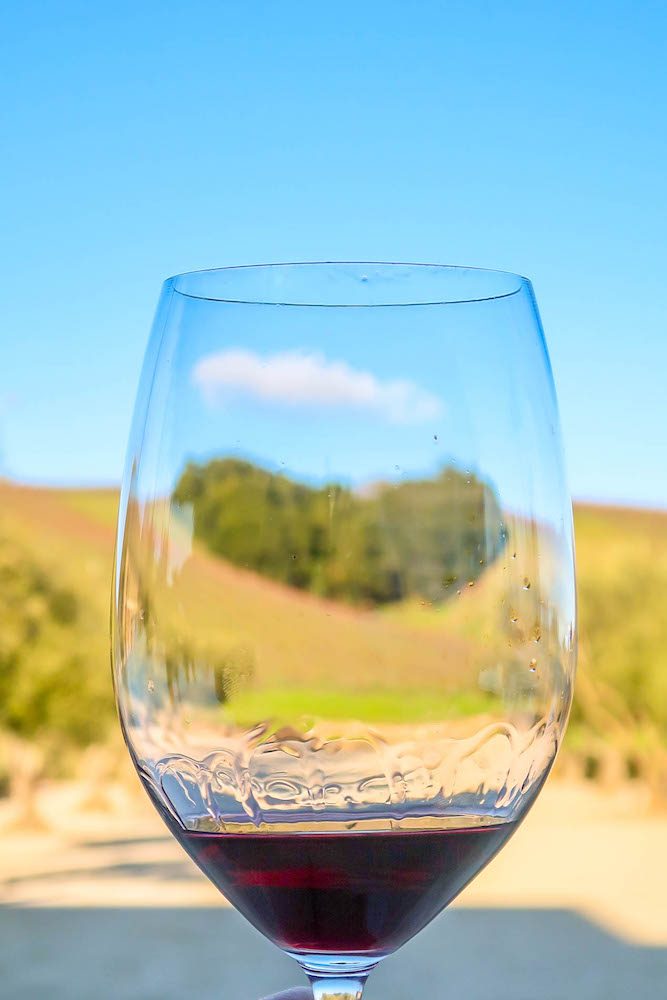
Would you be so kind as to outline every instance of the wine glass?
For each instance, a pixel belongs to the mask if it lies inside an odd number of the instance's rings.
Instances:
[[[255,926],[302,965],[317,997],[359,998],[370,970],[434,918],[503,846],[526,814],[550,771],[567,723],[575,663],[575,585],[570,502],[565,484],[554,385],[533,291],[528,279],[505,272],[434,265],[367,263],[308,263],[235,267],[178,275],[164,284],[142,374],[121,498],[113,599],[113,665],[121,725],[141,781],[168,828],[206,875]]]

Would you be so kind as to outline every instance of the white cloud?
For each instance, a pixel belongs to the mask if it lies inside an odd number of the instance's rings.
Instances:
[[[434,419],[442,413],[442,403],[437,397],[407,379],[381,380],[371,373],[356,369],[342,361],[333,361],[320,354],[287,352],[264,356],[242,349],[233,349],[203,357],[193,368],[193,380],[210,402],[224,403],[225,398],[234,395],[246,395],[263,401],[294,407],[332,408],[343,407],[366,410],[377,414],[394,423],[419,423]]]

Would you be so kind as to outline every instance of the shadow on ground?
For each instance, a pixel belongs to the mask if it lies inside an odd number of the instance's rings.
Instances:
[[[301,982],[302,976],[293,963],[254,931],[237,913],[226,909],[83,908],[61,909],[0,907],[0,996],[9,1000],[33,1000],[40,995],[55,1000],[258,1000],[267,993]],[[667,950],[632,946],[612,936],[573,912],[554,910],[454,910],[442,916],[396,956],[385,961],[374,973],[367,988],[367,1000],[554,1000],[644,1000],[667,995]]]

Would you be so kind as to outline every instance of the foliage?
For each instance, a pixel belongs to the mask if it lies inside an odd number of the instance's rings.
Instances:
[[[581,507],[575,513],[580,621],[580,665],[569,737],[571,750],[582,757],[589,774],[645,775],[662,795],[667,794],[667,615],[664,610],[667,592],[667,516],[661,513],[589,507]]]
[[[88,744],[104,732],[103,719],[110,719],[110,697],[97,658],[91,660],[85,640],[85,597],[62,584],[53,573],[37,562],[17,542],[5,537],[0,539],[0,727],[21,737],[55,738],[76,744]]]
[[[212,687],[217,703],[222,705],[251,682],[255,666],[253,650],[241,644],[226,644],[211,638],[204,642],[193,630],[185,629],[169,637],[164,647],[164,660],[168,693],[171,703],[179,702],[182,678],[184,685],[197,679],[200,684],[208,682]]]
[[[361,496],[335,483],[317,489],[240,460],[218,458],[205,465],[189,464],[173,493],[177,504],[193,506],[195,534],[214,552],[229,561],[295,587],[353,603],[381,604],[416,595],[430,601],[441,601],[454,592],[457,580],[477,580],[483,560],[491,561],[501,549],[503,533],[498,504],[490,488],[475,477],[448,466],[436,478],[393,485],[379,484],[370,496]]]
[[[0,485],[3,515],[0,519],[0,727],[59,749],[99,740],[115,730],[108,663],[108,601],[116,494],[96,495],[92,503],[84,490],[76,496],[56,491],[25,491]],[[565,763],[574,761],[588,775],[614,778],[637,774],[649,779],[660,795],[667,795],[667,583],[667,514],[580,506],[575,511],[580,608],[581,657],[571,724],[565,747]],[[287,603],[281,599],[282,616],[266,616],[284,644],[293,630],[317,627],[297,604],[292,618]],[[388,691],[364,694],[370,715],[400,718],[400,706],[390,700]],[[247,618],[255,621],[268,597],[258,588]],[[238,711],[254,714],[251,689],[238,698]],[[219,685],[221,701],[228,697],[225,661],[220,660]],[[407,617],[422,618],[407,600],[395,608]],[[276,709],[294,707],[280,703],[288,695],[275,691]],[[228,655],[246,657],[243,647],[231,647]],[[301,692],[305,709],[313,700],[305,687]],[[323,690],[317,697],[330,700],[336,696]],[[347,620],[336,626],[343,640]],[[246,597],[238,593],[238,615]],[[373,508],[378,496],[364,499]],[[332,702],[327,708],[335,715],[338,707]]]

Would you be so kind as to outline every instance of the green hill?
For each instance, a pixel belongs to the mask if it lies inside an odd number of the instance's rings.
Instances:
[[[335,483],[316,488],[242,460],[226,458],[187,466],[175,490],[174,499],[192,510],[195,536],[210,550],[233,564],[255,570],[262,575],[321,596],[375,606],[416,596],[435,603],[455,594],[457,580],[476,581],[482,571],[481,552],[491,562],[502,549],[505,536],[498,502],[489,485],[449,465],[433,478],[388,485],[378,482],[369,495],[361,496]]]
[[[108,663],[108,607],[117,497],[112,490],[40,490],[0,482],[0,728],[48,747],[52,771],[67,770],[71,748],[116,736]],[[667,615],[664,610],[667,591],[667,513],[584,506],[575,511],[581,623],[581,666],[565,757],[591,776],[642,775],[664,794],[667,784]],[[361,649],[375,662],[380,650],[385,678],[407,644],[418,645],[426,676],[442,650],[430,633],[409,620],[372,622],[392,612],[365,612],[303,593],[230,567],[218,571],[234,574],[234,614],[251,629],[258,620],[284,653],[285,662],[290,664],[294,642],[317,650],[323,675],[341,665],[340,648],[347,650],[354,669],[364,672],[356,660]],[[389,703],[374,708],[392,715]]]

